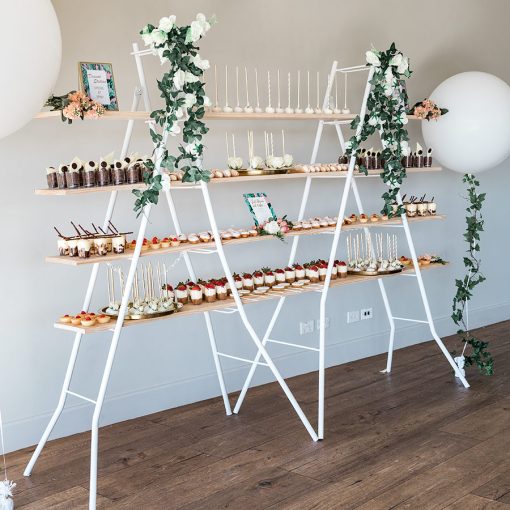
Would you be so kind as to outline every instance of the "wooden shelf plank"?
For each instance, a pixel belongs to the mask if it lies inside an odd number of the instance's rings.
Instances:
[[[211,185],[224,184],[235,182],[240,183],[244,182],[268,180],[283,180],[302,179],[308,177],[319,179],[345,178],[347,174],[346,170],[337,172],[297,173],[254,176],[244,176],[224,178],[213,178],[210,182]],[[127,184],[114,186],[68,189],[55,189],[41,188],[33,190],[35,194],[41,196],[57,196],[80,195],[94,193],[100,193],[116,191],[130,191],[134,189],[145,189],[145,183],[138,183],[136,184]],[[437,165],[432,167],[412,168],[407,169],[407,174],[439,172],[443,169]],[[172,181],[171,185],[172,189],[178,189],[194,187],[197,183],[183,183],[180,181]],[[368,170],[368,176],[361,174],[356,174],[356,178],[361,178],[372,177],[380,175],[380,170]]]
[[[228,113],[207,111],[204,117],[205,120],[279,120],[283,121],[294,120],[326,120],[331,121],[335,120],[350,121],[354,119],[357,114],[333,114],[329,115],[323,114],[308,114],[304,113],[300,114],[272,113],[274,114],[262,113],[238,113],[234,112]],[[146,121],[150,119],[150,113],[146,111],[138,111],[134,112],[128,111],[108,111],[99,119],[89,119],[92,120],[141,120]],[[35,115],[34,119],[60,119],[60,111],[43,111]],[[408,115],[408,119],[413,120],[422,120],[413,115]]]
[[[93,256],[86,259],[82,258],[65,256],[46,256],[45,262],[78,267],[76,266],[88,265],[96,263],[109,263],[114,261],[118,262],[131,260],[133,253],[131,249],[122,254],[115,254],[111,253],[105,256]],[[215,249],[215,242],[197,243],[197,244],[183,243],[176,247],[160,248],[156,250],[149,249],[148,251],[141,252],[141,257],[164,255],[187,251],[192,251],[198,249]],[[393,227],[398,226],[402,223],[400,218],[383,221],[362,223],[358,222],[351,225],[346,225],[342,227],[342,231],[353,230],[366,227],[371,228],[376,228]],[[333,233],[336,227],[322,227],[324,228],[296,231],[292,231],[287,234],[287,237],[316,235]],[[223,246],[229,246],[261,241],[274,240],[274,236],[256,236],[252,237],[242,238],[223,241]],[[420,223],[429,221],[442,220],[446,218],[443,214],[434,216],[416,217],[408,219],[409,223]]]
[[[217,301],[213,303],[203,303],[200,305],[186,304],[179,312],[168,316],[151,319],[139,320],[129,320],[124,322],[123,327],[127,327],[151,323],[164,320],[168,320],[173,318],[187,316],[208,311],[222,310],[236,307],[232,297],[222,301]],[[244,304],[248,304],[280,298],[282,296],[290,297],[303,294],[314,291],[321,291],[323,287],[322,283],[310,284],[302,288],[297,288],[291,287],[285,290],[273,290],[263,295],[250,295],[241,298]],[[414,274],[414,269],[405,269],[402,273],[398,273],[390,275],[382,275],[377,277],[348,275],[347,278],[332,280],[330,287],[338,287],[371,281],[375,281],[379,278],[390,278],[399,276],[403,273],[408,274]],[[53,326],[57,329],[71,331],[75,333],[90,334],[98,333],[106,331],[112,331],[116,323],[111,321],[107,324],[94,326],[89,328],[56,322]],[[440,264],[433,264],[420,268],[423,270],[444,267]]]

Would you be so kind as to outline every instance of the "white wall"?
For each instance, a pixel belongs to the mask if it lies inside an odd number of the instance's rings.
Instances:
[[[136,77],[129,49],[142,25],[174,12],[181,23],[191,20],[198,11],[217,15],[219,22],[202,43],[202,56],[221,66],[238,64],[273,71],[319,70],[325,75],[335,57],[343,65],[359,64],[371,43],[384,50],[393,40],[410,57],[414,73],[408,85],[412,102],[427,96],[439,82],[460,71],[477,70],[493,73],[510,82],[510,70],[500,64],[506,61],[508,5],[504,0],[493,0],[490,5],[474,0],[385,1],[240,1],[136,2],[132,0],[89,1],[86,8],[92,19],[86,22],[77,0],[54,0],[63,35],[63,64],[55,92],[61,94],[77,86],[77,61],[84,60],[113,62],[121,109],[128,109]],[[69,161],[75,155],[90,159],[120,148],[125,124],[116,121],[76,122],[70,127],[56,121],[34,121],[21,131],[0,142],[5,187],[1,202],[4,249],[0,252],[2,329],[1,405],[6,423],[7,449],[12,450],[37,442],[56,404],[72,342],[72,334],[54,330],[51,323],[60,315],[80,309],[90,269],[44,264],[44,256],[56,252],[53,224],[66,231],[69,219],[84,223],[102,221],[108,196],[104,195],[53,198],[35,197],[32,189],[46,185],[44,167]],[[127,329],[121,339],[101,423],[110,423],[218,395],[219,391],[202,316],[198,316]],[[453,264],[424,276],[440,334],[451,334],[455,329],[449,319],[455,278],[462,274],[463,189],[460,176],[447,171],[437,175],[412,175],[403,186],[406,193],[435,194],[440,212],[449,215],[445,223],[417,225],[413,230],[418,252],[438,252]],[[332,328],[328,332],[328,366],[385,351],[387,326],[376,282],[332,292],[328,310]],[[483,237],[484,272],[488,278],[472,302],[472,324],[485,324],[508,318],[507,273],[501,270],[502,256],[508,249],[505,208],[509,181],[507,162],[480,178],[489,198],[485,209],[486,231]],[[222,166],[225,159],[223,142],[225,129],[236,131],[240,149],[245,151],[246,129],[254,129],[259,153],[264,129],[285,129],[288,148],[299,162],[309,160],[315,127],[313,122],[250,123],[228,124],[210,121],[206,165]],[[243,192],[267,191],[278,212],[296,216],[303,183],[297,180],[284,185],[271,182],[214,187],[213,196],[220,226],[249,224],[250,218],[241,198]],[[83,342],[72,390],[95,396],[109,343],[109,334],[87,336]],[[286,263],[290,245],[274,242],[228,248],[234,271]],[[277,338],[296,339],[298,318],[318,318],[318,294],[288,300],[274,333]],[[213,317],[220,349],[250,358],[255,351],[238,318],[221,316]],[[395,279],[388,284],[396,315],[421,316],[413,280]],[[335,214],[342,183],[325,181],[314,183],[309,214]],[[176,197],[185,232],[206,228],[205,213],[199,195],[188,191]],[[274,358],[286,376],[307,372],[317,367],[314,354],[298,354],[273,346]],[[62,436],[89,428],[91,408],[71,400],[55,433]],[[120,229],[137,229],[130,193],[121,193],[114,221]],[[298,260],[327,256],[329,236],[302,239]],[[372,179],[360,185],[368,211],[380,210],[383,185]],[[275,302],[250,306],[248,311],[256,330],[262,334]],[[430,339],[425,327],[406,327],[397,336],[398,347]],[[238,390],[247,368],[229,360],[224,362],[229,391]],[[159,235],[171,232],[165,207],[155,208],[148,234]],[[345,325],[346,311],[372,305],[375,317],[369,322]],[[215,276],[221,271],[213,257],[195,256],[201,277]],[[327,132],[319,158],[330,162],[339,154],[333,132]],[[150,140],[142,124],[135,127],[132,150],[150,152]],[[106,302],[103,269],[93,303],[97,308]],[[162,71],[155,60],[147,66],[152,83]],[[256,383],[272,380],[267,371],[259,371]],[[181,264],[172,276],[174,282],[186,276]],[[311,345],[318,341],[315,334],[297,339]],[[409,127],[414,140],[421,136],[416,124]],[[360,97],[353,80],[351,105]],[[483,104],[465,107],[483,108]]]

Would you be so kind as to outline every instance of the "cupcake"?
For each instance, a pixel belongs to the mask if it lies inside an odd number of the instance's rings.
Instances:
[[[203,295],[202,288],[197,283],[190,288],[190,297],[192,304],[196,305],[200,305],[201,304],[203,299]]]
[[[222,280],[217,280],[215,283],[216,289],[215,287],[217,297],[219,300],[223,300],[227,299],[228,295],[227,287],[224,281]]]
[[[231,230],[231,232],[232,238],[237,239],[239,239],[241,236],[240,232],[236,230]]]
[[[289,266],[285,268],[285,281],[288,283],[293,283],[296,279],[296,272],[294,268]]]
[[[200,241],[199,237],[195,234],[190,234],[188,237],[188,242],[192,244],[196,244],[200,242]]]
[[[274,270],[276,282],[277,284],[286,282],[285,281],[285,271],[282,269],[279,268]]]
[[[226,232],[222,232],[221,235],[222,240],[227,241],[232,239],[232,234],[228,231],[224,231]]]
[[[378,222],[379,220],[379,216],[375,213],[373,213],[370,218],[370,221],[373,222]]]
[[[360,213],[359,219],[360,223],[366,223],[368,222],[368,218],[366,214],[362,213],[361,215]]]
[[[104,324],[110,322],[111,318],[111,317],[105,314],[101,314],[97,316],[96,319],[99,324]]]
[[[145,238],[144,238],[141,249],[142,252],[148,251],[149,249],[149,243],[147,239]]]
[[[315,265],[309,265],[306,269],[306,275],[307,279],[309,279],[311,283],[317,283],[319,280],[319,268]]]
[[[337,261],[336,264],[338,275],[341,278],[345,278],[347,275],[347,266],[345,262],[343,261]]]
[[[64,239],[60,238],[59,238],[57,242],[57,246],[59,255],[62,256],[68,256],[69,254],[69,250],[68,241]]]
[[[295,264],[294,267],[296,280],[302,280],[306,278],[306,272],[304,268],[304,267],[299,264]]]
[[[254,287],[257,288],[263,286],[264,286],[264,275],[262,271],[255,271],[253,274],[253,279]]]
[[[71,324],[75,326],[77,326],[81,325],[82,315],[77,315],[71,318]]]
[[[205,284],[204,293],[204,297],[206,302],[210,303],[216,301],[216,295],[217,297],[216,288],[216,284],[212,281]]]
[[[182,283],[181,283],[176,287],[175,291],[175,295],[177,302],[184,304],[188,303],[188,290],[186,286]]]
[[[82,238],[78,240],[77,244],[78,254],[79,258],[89,258],[90,256],[91,247],[92,243],[91,239]]]
[[[255,290],[254,289],[254,284],[253,277],[250,273],[245,273],[244,275],[243,273],[242,281],[243,289],[251,291]]]
[[[199,237],[200,241],[206,243],[211,241],[211,237],[209,233],[207,232],[201,232],[200,234],[199,232]]]

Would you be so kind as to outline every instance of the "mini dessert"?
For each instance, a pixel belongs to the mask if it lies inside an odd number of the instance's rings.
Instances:
[[[202,288],[197,283],[190,288],[190,297],[192,304],[196,305],[200,305],[201,304],[203,299],[203,295]]]
[[[249,232],[245,230],[244,230],[240,232],[240,236],[243,238],[246,238],[250,236]]]
[[[226,284],[223,280],[219,280],[215,282],[216,288],[216,293],[219,300],[223,300],[227,299],[228,295],[228,290]]]
[[[211,241],[211,235],[207,232],[201,232],[200,234],[199,232],[199,237],[200,241],[205,243]]]
[[[292,287],[303,287],[304,285],[305,284],[301,281],[296,281],[291,284]]]
[[[323,228],[330,226],[328,225],[328,221],[325,219],[321,219],[319,223],[320,223],[320,227]]]
[[[258,231],[255,229],[250,229],[248,232],[250,236],[254,237],[258,235]]]
[[[243,274],[242,281],[243,289],[247,290],[251,291],[250,292],[254,290],[254,283],[252,275],[248,273],[244,273],[246,274]]]
[[[330,227],[336,226],[337,222],[338,221],[334,218],[327,218],[327,222]]]
[[[351,214],[349,218],[350,222],[353,223],[357,222],[358,219],[356,215],[355,214]]]
[[[93,160],[86,163],[83,176],[83,186],[88,188],[96,186],[96,174],[98,170],[97,164]]]
[[[95,251],[98,256],[106,256],[108,252],[107,247],[107,240],[104,238],[99,237],[94,239],[94,243]]]
[[[379,220],[379,216],[375,213],[373,213],[370,218],[370,221],[373,222],[378,222]]]
[[[410,202],[405,205],[406,213],[408,217],[412,217],[416,216],[417,210],[417,204],[413,202]]]
[[[228,231],[224,231],[226,232],[222,232],[221,235],[222,240],[231,240],[232,238],[232,234]]]
[[[48,167],[47,169],[46,167],[48,189],[54,189],[59,187],[58,185],[57,172],[55,168],[53,167]]]
[[[274,270],[276,282],[278,284],[285,282],[285,272],[284,270],[279,268]]]
[[[241,236],[240,232],[239,232],[235,230],[231,230],[231,234],[234,239],[237,239],[241,237]]]
[[[319,280],[321,281],[325,281],[327,272],[328,264],[327,262],[322,260],[323,261],[319,261],[319,263],[317,265],[319,273]]]
[[[173,302],[175,298],[175,294],[172,285],[168,284],[163,284],[162,289],[162,297]]]
[[[338,275],[341,278],[346,278],[347,276],[347,268],[348,270],[346,263],[343,261],[336,261],[336,264]]]
[[[419,256],[418,259],[419,265],[422,266],[430,265],[432,258],[430,255],[422,255],[424,256]]]
[[[423,201],[422,201],[417,204],[417,215],[422,217],[427,215],[428,213],[428,203]]]
[[[384,221],[388,220],[388,215],[386,214],[382,214],[381,217],[380,217],[382,221]]]
[[[145,238],[144,238],[141,249],[142,252],[148,251],[149,249],[149,243],[147,239]]]
[[[161,244],[158,238],[157,237],[153,237],[151,241],[150,248],[154,250],[158,250],[161,246]]]
[[[306,269],[306,275],[308,279],[309,279],[311,283],[315,283],[319,282],[319,268],[315,265],[309,265]]]
[[[107,237],[106,239],[107,245],[107,250],[110,254],[112,251],[112,239],[111,237]]]
[[[267,293],[270,289],[269,287],[265,286],[261,286],[254,291],[259,294],[263,294]]]
[[[126,179],[129,184],[134,184],[139,182],[142,180],[141,177],[143,173],[143,165],[140,161],[136,161],[130,164],[129,165],[126,171]],[[130,158],[125,158],[128,159]]]
[[[60,189],[64,189],[68,187],[67,184],[67,175],[69,170],[67,165],[60,165],[57,174],[57,178],[58,188]]]
[[[57,242],[57,246],[59,255],[62,256],[68,256],[69,254],[69,248],[67,239],[59,238]]]
[[[175,290],[175,295],[177,302],[184,304],[188,303],[188,291],[187,287],[183,283],[179,283]]]
[[[67,188],[72,189],[81,187],[80,186],[80,180],[79,167],[77,163],[72,163],[69,168],[69,170],[67,174]]]
[[[399,259],[400,264],[404,266],[409,266],[412,262],[412,260],[404,256],[401,256]]]
[[[80,238],[77,243],[78,254],[79,258],[89,258],[90,256],[91,247],[92,243],[91,239],[81,238]]]
[[[311,226],[313,229],[317,229],[321,227],[320,222],[316,220],[314,220],[311,222]]]
[[[112,247],[112,251],[117,254],[120,254],[125,252],[125,248],[126,240],[124,235],[118,235],[111,239]]]
[[[70,315],[67,314],[60,317],[59,322],[66,324],[71,323],[71,321],[72,319]]]
[[[299,264],[295,264],[294,266],[295,272],[295,277],[297,281],[305,279],[306,275],[306,271],[305,271],[304,267]]]
[[[93,316],[89,315],[84,316],[86,317],[82,317],[81,322],[82,326],[86,327],[90,327],[96,324],[96,320]]]
[[[120,185],[126,183],[126,169],[127,165],[125,161],[116,160],[113,165],[113,169],[112,178],[114,185]]]
[[[302,228],[302,223],[300,222],[296,222],[295,224],[294,222],[292,229],[297,231],[302,230],[303,226]]]
[[[362,213],[361,215],[360,213],[359,219],[360,223],[366,223],[368,222],[368,218],[366,214]]]
[[[333,280],[337,279],[338,275],[338,269],[336,264],[334,263],[332,266],[331,275],[331,279]]]
[[[204,297],[206,302],[212,302],[216,301],[216,285],[213,281],[206,283],[204,287]]]
[[[162,239],[160,243],[161,247],[162,248],[166,248],[170,247],[170,239],[166,237]]]
[[[196,244],[200,242],[200,241],[199,237],[195,234],[190,234],[187,239],[188,239],[188,242],[192,244]]]
[[[436,211],[437,205],[433,200],[435,199],[433,198],[432,197],[432,201],[428,202],[428,213],[431,215],[436,215]]]
[[[285,281],[288,283],[293,283],[296,279],[296,272],[294,268],[289,266],[285,268]]]
[[[243,280],[241,276],[234,272],[233,277],[236,289],[239,291],[243,289]]]
[[[302,226],[303,230],[307,230],[312,228],[312,224],[310,222],[306,221],[304,221],[303,223],[302,221]]]
[[[105,324],[111,321],[111,317],[105,314],[101,314],[97,316],[96,319],[99,324]]]
[[[179,245],[181,242],[179,238],[175,237],[174,237],[170,239],[170,245],[173,247],[179,246]]]
[[[134,250],[136,246],[136,240],[132,240],[130,244],[128,245],[130,250],[131,249]]]
[[[264,275],[262,271],[256,271],[253,273],[253,277],[254,287],[257,288],[263,286],[264,286]]]
[[[78,239],[69,239],[67,243],[68,244],[69,256],[72,257],[77,257],[78,255]]]
[[[81,325],[82,315],[77,315],[71,318],[71,324],[75,326],[77,326]]]
[[[182,234],[181,233],[178,237],[179,242],[184,243],[188,241],[188,239],[186,235]]]
[[[108,162],[102,159],[100,162],[98,170],[96,177],[97,185],[100,186],[106,186],[110,184],[111,183],[110,178],[110,172]]]
[[[276,282],[276,278],[274,273],[269,268],[265,268],[263,269],[264,275],[264,282],[265,286],[267,286],[271,288]]]

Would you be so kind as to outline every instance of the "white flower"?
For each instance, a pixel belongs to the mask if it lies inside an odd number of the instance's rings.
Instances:
[[[264,229],[268,234],[273,235],[274,235],[280,232],[280,227],[277,221],[273,220],[268,222],[264,225]]]
[[[208,31],[211,27],[210,23],[207,21],[206,16],[202,13],[198,13],[196,17],[196,21],[201,24],[201,25],[203,29],[204,33]]]
[[[148,46],[152,44],[153,42],[152,36],[150,30],[149,32],[148,26],[145,26],[142,31],[141,34],[141,36],[144,42],[145,46]]]
[[[210,98],[207,96],[203,96],[203,105],[207,107],[211,106],[212,104]]]
[[[185,82],[187,83],[191,83],[199,81],[200,79],[199,77],[190,72],[186,72],[185,75]]]
[[[197,100],[195,94],[190,93],[186,93],[184,97],[184,104],[183,106],[188,109],[192,107],[196,102]]]
[[[198,151],[197,142],[195,142],[188,144],[185,148],[185,152],[194,156],[195,155],[197,155]]]
[[[407,141],[402,141],[401,140],[400,145],[402,156],[409,156],[411,152],[409,145]]]
[[[368,121],[369,125],[373,126],[377,126],[380,122],[380,119],[376,116],[371,116]]]
[[[171,31],[175,24],[176,18],[175,14],[170,16],[161,18],[159,22],[159,27],[158,25],[159,30],[163,31],[167,33]]]
[[[409,61],[407,57],[403,57],[402,61],[397,68],[397,72],[401,74],[403,74],[408,71],[409,65]]]
[[[378,55],[375,50],[370,50],[366,52],[366,59],[367,63],[373,66],[378,67],[380,66],[380,61]]]
[[[202,60],[199,54],[196,55],[191,57],[190,59],[193,64],[197,67],[202,70],[206,70],[210,68],[210,64],[208,60]]]
[[[347,141],[345,144],[345,152],[348,152],[352,150],[352,147],[353,143],[351,141]]]
[[[179,70],[175,72],[173,79],[173,82],[175,89],[180,90],[182,89],[185,83],[186,74],[183,70]]]
[[[197,21],[193,21],[190,26],[187,36],[191,42],[195,42],[199,40],[201,36],[205,33],[203,27],[201,23]]]
[[[403,57],[402,53],[398,53],[392,57],[389,63],[391,67],[392,66],[398,67],[401,63],[403,59]]]
[[[174,122],[169,130],[169,134],[172,136],[175,136],[181,133],[181,128],[178,124],[177,122]]]
[[[404,110],[399,116],[399,121],[404,125],[408,123],[408,120],[407,115]]]
[[[152,40],[154,44],[159,45],[164,43],[167,39],[167,33],[161,30],[157,29],[151,32]]]
[[[181,119],[184,115],[184,114],[181,108],[175,110],[175,114],[177,119]]]

